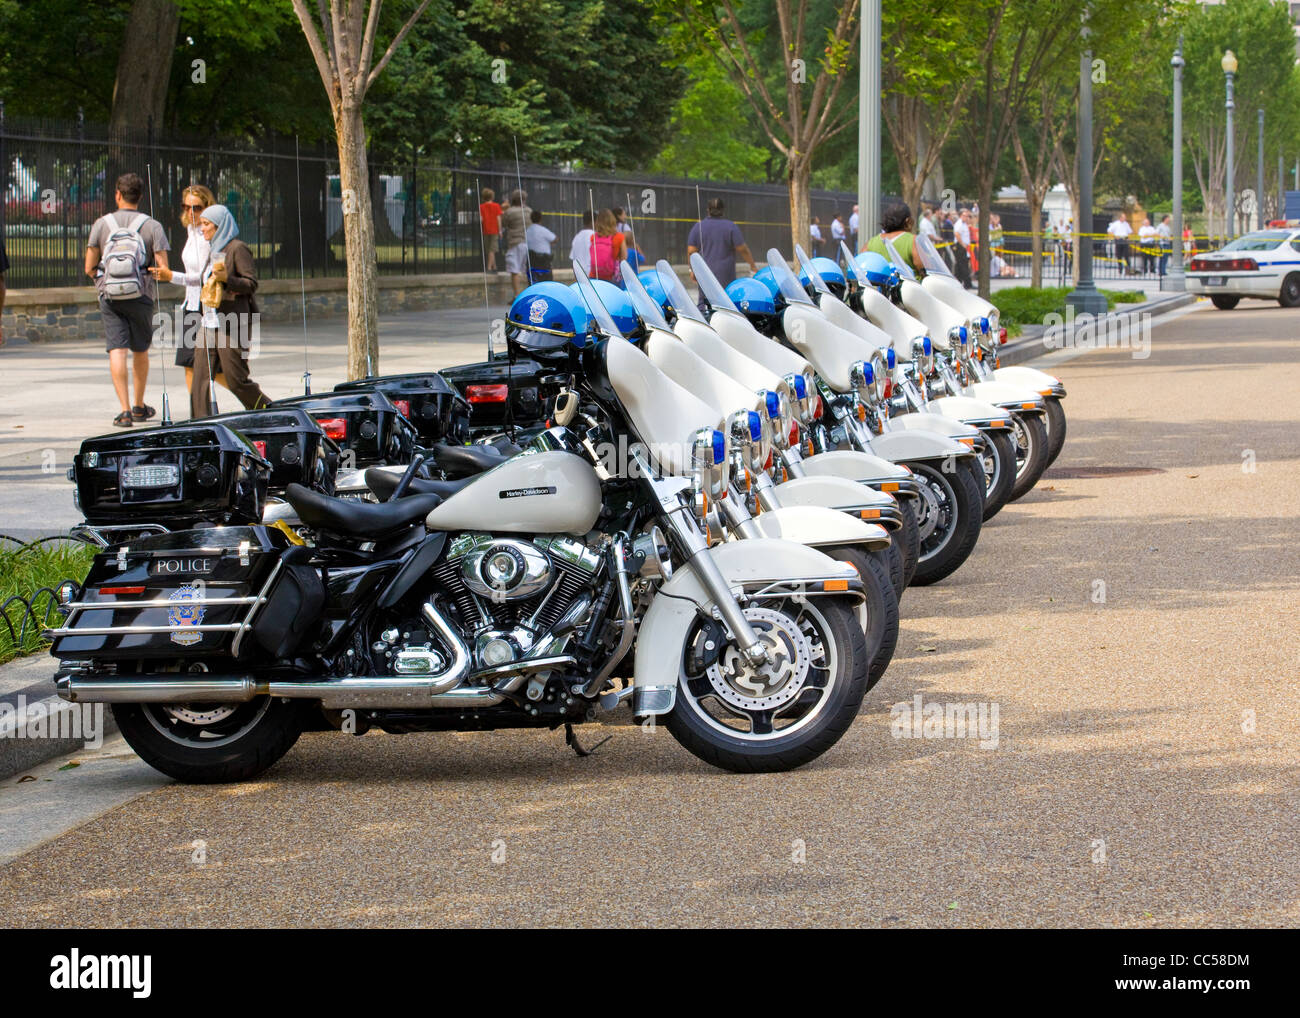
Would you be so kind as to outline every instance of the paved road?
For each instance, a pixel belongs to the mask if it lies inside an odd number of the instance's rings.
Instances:
[[[1155,328],[1147,361],[1116,350],[1091,352],[1059,366],[1069,388],[1070,439],[1050,478],[986,527],[975,556],[944,584],[907,592],[898,658],[850,733],[824,758],[793,774],[740,777],[710,769],[680,749],[666,732],[620,727],[594,757],[577,760],[554,732],[306,738],[262,780],[237,787],[134,787],[141,795],[0,868],[0,924],[116,925],[801,924],[904,926],[1294,926],[1300,919],[1300,745],[1297,670],[1297,430],[1300,426],[1300,313],[1261,305],[1229,313],[1198,310]],[[892,738],[890,706],[921,696],[924,703],[996,703],[1000,722],[997,748],[982,748],[976,739]],[[76,771],[42,774],[43,795],[54,801],[78,779]],[[22,814],[7,788],[0,792],[2,822],[22,823]]]

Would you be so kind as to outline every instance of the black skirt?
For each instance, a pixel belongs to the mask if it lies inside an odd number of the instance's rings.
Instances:
[[[201,319],[201,311],[184,311],[185,328],[181,335],[174,337],[176,348],[175,365],[187,368],[192,368],[194,364],[194,350],[198,337],[202,333],[198,323]],[[192,315],[195,327],[191,332],[190,328]]]

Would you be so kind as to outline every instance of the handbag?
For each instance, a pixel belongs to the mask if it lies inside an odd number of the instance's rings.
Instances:
[[[225,299],[225,292],[224,283],[210,275],[202,284],[200,294],[200,301],[203,306],[214,309],[219,307]]]

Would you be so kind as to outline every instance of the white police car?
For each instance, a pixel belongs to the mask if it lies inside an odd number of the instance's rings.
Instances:
[[[1284,307],[1300,307],[1300,229],[1286,227],[1256,231],[1234,239],[1219,250],[1193,257],[1185,270],[1187,291],[1208,295],[1217,308],[1226,310],[1234,308],[1242,297],[1274,299]]]

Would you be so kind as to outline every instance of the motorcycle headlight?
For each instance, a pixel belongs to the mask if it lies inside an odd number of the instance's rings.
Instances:
[[[766,452],[764,440],[765,434],[770,434],[770,427],[765,429],[763,419],[757,410],[741,410],[731,415],[728,426],[732,449],[739,452],[743,463],[749,472],[757,473],[763,470]]]
[[[806,425],[810,424],[812,419],[812,408],[809,394],[815,395],[807,377],[802,373],[788,373],[783,377],[791,394],[790,399],[793,411],[801,422]]]
[[[868,405],[872,405],[876,400],[878,396],[876,385],[876,370],[872,363],[865,361],[857,361],[850,366],[850,380],[854,390],[862,401]]]
[[[924,377],[931,372],[933,365],[933,346],[931,338],[928,335],[914,338],[911,345],[912,360],[916,366],[918,375]]]
[[[890,385],[890,369],[892,365],[882,350],[876,350],[872,356],[872,364],[876,374],[875,383],[877,399],[882,400],[887,398]],[[890,348],[889,353],[894,353]]]
[[[717,500],[725,491],[729,482],[730,467],[727,455],[727,437],[724,432],[706,428],[695,432],[691,439],[692,484],[697,492],[703,492],[710,500]]]
[[[892,344],[885,352],[885,356],[888,369],[892,372],[896,368],[897,360],[897,354]]]

